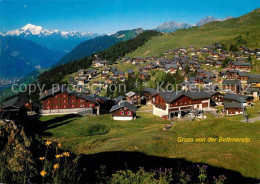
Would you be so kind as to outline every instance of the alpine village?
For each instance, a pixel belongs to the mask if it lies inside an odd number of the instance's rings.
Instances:
[[[260,183],[259,167],[260,103],[260,8],[242,16],[222,21],[210,22],[202,26],[178,30],[172,33],[164,33],[154,30],[140,30],[133,38],[119,42],[102,51],[96,52],[88,56],[58,65],[43,71],[32,81],[26,83],[27,89],[7,96],[2,100],[0,108],[0,147],[1,151],[0,182],[7,183],[146,183],[183,183],[213,183],[217,184],[230,183]],[[43,88],[36,88],[43,85]]]

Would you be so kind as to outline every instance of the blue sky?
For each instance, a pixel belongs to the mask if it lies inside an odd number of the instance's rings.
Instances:
[[[141,27],[145,29],[151,29],[166,21],[174,20],[178,22],[196,23],[201,19],[207,16],[213,16],[216,18],[223,18],[227,16],[237,17],[247,13],[254,9],[260,7],[260,0],[230,0],[226,1],[222,0],[141,0],[0,0],[0,32],[4,32],[22,27],[28,23],[41,26],[48,29],[57,29],[67,31],[77,31],[84,32],[88,31],[96,33],[113,33],[119,30],[130,29]]]

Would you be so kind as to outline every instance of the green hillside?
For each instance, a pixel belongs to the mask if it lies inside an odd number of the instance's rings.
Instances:
[[[100,52],[116,44],[117,43],[131,39],[143,32],[143,29],[139,28],[138,29],[128,30],[118,31],[117,33],[110,35],[106,35],[97,37],[93,39],[87,40],[81,43],[71,51],[67,54],[57,63],[53,66],[59,66],[57,65],[65,64],[72,61],[82,59],[82,58],[87,57],[95,53]]]
[[[212,22],[200,27],[195,27],[188,29],[179,30],[173,33],[166,33],[159,37],[155,37],[150,40],[141,47],[129,54],[127,54],[128,57],[145,56],[150,56],[159,55],[168,50],[180,47],[184,47],[193,46],[199,48],[217,42],[234,40],[233,39],[241,34],[247,40],[247,44],[244,44],[250,48],[260,48],[260,10],[259,8],[243,16],[237,18],[233,18],[222,22]]]

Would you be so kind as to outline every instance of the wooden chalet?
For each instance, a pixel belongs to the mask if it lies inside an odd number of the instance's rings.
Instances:
[[[131,91],[125,94],[126,98],[127,101],[132,104],[136,105],[141,104],[141,99],[140,95],[139,95],[134,92]]]
[[[245,71],[250,72],[252,68],[252,67],[251,63],[243,62],[235,62],[231,61],[228,66],[230,70],[234,69],[233,70]]]
[[[153,95],[155,95],[158,91],[158,90],[154,88],[149,88],[147,87],[143,89],[143,95],[145,99],[147,102],[150,101],[151,101]]]
[[[153,112],[153,114],[164,118],[169,119],[174,116],[178,116],[179,119],[181,117],[183,113],[187,113],[192,112],[195,110],[205,110],[210,107],[210,96],[208,93],[201,91],[194,91],[170,92],[162,92],[162,91],[152,96]]]
[[[137,107],[132,104],[129,103],[125,101],[122,101],[117,104],[113,106],[112,107],[110,111],[111,114],[113,119],[115,120],[119,120],[123,121],[128,120],[132,120],[136,118],[136,111]]]
[[[94,98],[88,95],[78,93],[69,91],[67,88],[61,86],[57,86],[40,94],[40,98],[42,106],[41,114],[45,115],[48,114],[76,114],[82,112],[91,113],[89,114],[94,114],[94,113],[99,115],[100,106],[97,100]]]
[[[10,119],[8,120],[15,119],[23,119],[27,117],[27,113],[28,111],[32,111],[33,109],[31,101],[27,99],[20,96],[17,96],[8,100],[4,101],[0,107],[0,118],[3,119]]]
[[[224,98],[224,102],[240,103],[243,103],[244,106],[246,106],[252,102],[253,98],[252,96],[241,95],[239,94],[226,93],[223,97]]]
[[[235,103],[229,102],[225,102],[224,105],[224,113],[227,115],[234,115],[243,114],[244,110],[243,104],[241,103]]]
[[[222,85],[222,89],[228,91],[232,91],[234,93],[238,93],[236,94],[240,93],[241,89],[241,82],[238,80],[223,80]]]

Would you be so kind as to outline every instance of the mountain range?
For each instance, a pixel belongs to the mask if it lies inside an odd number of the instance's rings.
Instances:
[[[64,52],[68,52],[78,45],[80,43],[89,39],[95,38],[96,37],[101,35],[89,32],[87,32],[67,31],[53,30],[46,29],[40,26],[32,25],[30,23],[19,29],[12,30],[5,33],[0,33],[3,36],[15,36],[21,38],[27,39],[34,42],[46,47],[52,50],[60,51]]]
[[[221,19],[215,18],[211,16],[209,16],[202,19],[198,22],[196,24],[192,24],[179,22],[173,21],[165,22],[158,26],[155,30],[166,33],[170,33],[175,31],[179,29],[185,29],[190,28],[194,26],[201,26],[207,23],[215,21],[224,21],[229,19],[233,17],[230,16],[226,17],[227,18]]]
[[[100,36],[93,39],[88,40],[81,43],[70,52],[63,57],[56,65],[63,64],[67,63],[71,61],[80,59],[93,54],[104,50],[117,43],[131,39],[143,32],[144,30],[140,28],[137,29],[129,30],[118,31],[117,33],[108,35]]]
[[[3,78],[19,77],[17,78],[23,77],[33,71],[48,67],[54,63],[60,60],[60,59],[64,54],[63,52],[55,51],[49,49],[45,47],[33,42],[29,40],[11,36],[0,36],[0,47],[1,51],[0,54],[0,77]]]

